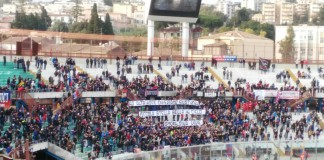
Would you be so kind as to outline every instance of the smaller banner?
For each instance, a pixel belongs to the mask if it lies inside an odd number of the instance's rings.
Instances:
[[[129,106],[146,106],[163,105],[185,105],[198,106],[201,104],[198,101],[194,100],[142,100],[140,101],[131,101],[129,102]]]
[[[255,98],[257,100],[265,100],[266,95],[265,92],[266,94],[265,90],[254,90]]]
[[[160,91],[156,90],[145,90],[145,96],[158,96],[158,92]]]
[[[167,127],[179,127],[194,126],[199,126],[203,125],[203,121],[201,120],[193,120],[189,121],[164,121],[164,126]]]
[[[204,97],[208,97],[212,98],[217,96],[217,90],[213,89],[205,89],[204,92]]]
[[[203,97],[204,92],[200,91],[197,91],[197,97]]]
[[[259,59],[259,70],[268,70],[270,68],[271,60],[260,58]]]
[[[177,91],[159,91],[158,94],[159,97],[172,97],[177,95]]]
[[[187,114],[188,115],[205,115],[206,113],[207,112],[203,109],[179,109],[177,110],[167,110],[151,111],[140,111],[139,114],[140,117],[149,117],[160,116],[177,115]]]
[[[279,99],[299,99],[300,95],[300,92],[298,91],[281,91],[279,94]]]
[[[11,105],[11,96],[10,91],[3,91],[1,92],[0,93],[0,107],[9,108]]]
[[[219,62],[236,62],[237,60],[237,56],[232,55],[228,55],[226,56],[214,56],[213,59],[218,61]]]

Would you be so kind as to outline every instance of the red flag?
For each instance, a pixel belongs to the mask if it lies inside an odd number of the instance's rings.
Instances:
[[[279,103],[280,91],[277,91],[276,102],[277,103]]]

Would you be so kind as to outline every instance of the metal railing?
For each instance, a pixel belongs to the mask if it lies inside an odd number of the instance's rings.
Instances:
[[[138,153],[130,154],[124,154],[112,156],[114,160],[136,160],[142,159],[148,160],[152,160],[159,159],[163,160],[168,159],[174,160],[179,159],[183,160],[200,159],[206,159],[229,160],[235,159],[246,160],[251,160],[253,156],[260,160],[271,160],[302,159],[302,157],[308,157],[308,159],[317,160],[324,159],[324,140],[316,140],[314,139],[301,141],[296,140],[266,141],[257,141],[241,142],[223,143],[221,142],[202,145],[174,148],[167,148],[161,149],[154,151],[143,151]]]

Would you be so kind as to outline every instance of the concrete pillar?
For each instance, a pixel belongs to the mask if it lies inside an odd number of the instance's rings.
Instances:
[[[189,43],[189,23],[187,22],[183,22],[182,25],[182,47],[181,45],[182,49],[182,57],[188,57]]]
[[[147,48],[147,56],[153,56],[154,50],[154,21],[150,20],[148,20],[148,33]]]

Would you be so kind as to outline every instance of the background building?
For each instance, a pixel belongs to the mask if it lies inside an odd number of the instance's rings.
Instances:
[[[262,22],[264,23],[268,23],[273,24],[276,22],[276,5],[273,3],[263,3],[262,8],[262,12],[263,18]]]
[[[296,54],[295,58],[301,60],[319,60],[324,59],[324,26],[312,26],[302,25],[300,26],[293,26],[293,29],[295,33],[295,37],[294,41],[295,43],[295,48]],[[275,29],[275,34],[276,54],[276,58],[280,58],[283,56],[279,53],[279,49],[280,47],[279,42],[284,39],[287,34],[287,32],[288,26],[276,26]]]
[[[291,24],[293,23],[294,11],[294,4],[292,3],[282,3],[280,9],[280,20],[279,24]]]
[[[225,32],[198,38],[198,50],[202,51],[205,54],[209,54],[213,56],[218,55],[235,55],[239,58],[256,59],[260,57],[271,59],[274,57],[273,51],[274,49],[273,45],[274,45],[272,40],[259,36],[241,31],[237,29],[233,31]],[[225,54],[223,49],[224,45],[227,47],[227,51]],[[212,45],[219,48],[211,49]],[[218,53],[213,51],[218,51],[216,50],[223,51]]]

